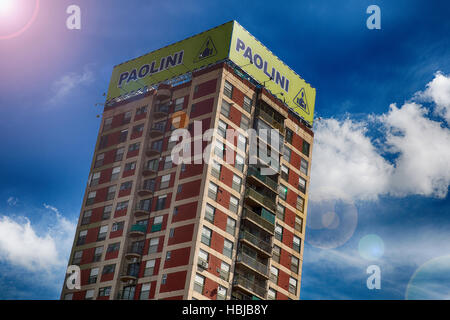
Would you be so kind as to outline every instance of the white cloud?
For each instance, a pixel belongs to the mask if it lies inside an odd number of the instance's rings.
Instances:
[[[370,116],[364,121],[325,119],[317,121],[315,131],[315,144],[313,150],[310,197],[312,201],[336,199],[349,201],[354,200],[375,200],[381,195],[401,196],[418,195],[446,198],[450,181],[450,131],[444,122],[440,122],[430,119],[429,110],[417,103],[407,102],[399,108],[393,103],[388,112],[379,116]],[[433,99],[443,107],[447,102],[446,90],[433,90]],[[384,143],[382,148],[368,132],[368,128],[377,126]],[[433,81],[428,84],[428,89],[439,87],[433,83],[444,75],[438,73]],[[391,158],[389,162],[387,156]]]
[[[18,202],[18,198],[14,197],[13,198],[12,196],[7,199],[7,204],[10,206],[15,206]]]
[[[43,234],[39,234],[31,224],[30,220],[26,217],[20,217],[13,219],[6,216],[0,216],[0,260],[4,261],[12,265],[19,266],[31,271],[50,271],[56,268],[66,267],[67,261],[67,257],[71,247],[76,226],[61,215],[56,208],[45,205],[46,208],[53,211],[56,215],[54,223],[48,226],[47,231]]]
[[[416,96],[419,100],[429,101],[433,101],[436,105],[436,113],[445,118],[450,125],[450,76],[446,76],[440,72],[437,72],[434,78],[431,82],[427,84],[427,87],[425,91],[417,93]]]
[[[55,105],[59,103],[73,91],[79,86],[91,84],[94,80],[94,74],[88,66],[85,66],[82,72],[79,73],[73,72],[66,74],[52,84],[53,95],[48,101],[48,105]]]

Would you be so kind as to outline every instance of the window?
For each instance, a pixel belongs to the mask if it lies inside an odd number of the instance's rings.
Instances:
[[[194,93],[197,93],[199,89],[199,85],[196,85],[194,88]]]
[[[224,88],[224,95],[231,99],[232,99],[233,87],[233,85],[227,81],[225,81]]]
[[[278,271],[279,271],[276,267],[272,266],[271,265],[270,271],[270,275],[269,277],[272,282],[276,284],[278,283]]]
[[[167,274],[163,274],[161,284],[166,284],[167,278]]]
[[[244,158],[236,153],[235,168],[236,168],[240,171],[243,172],[244,168]]]
[[[98,155],[97,155],[94,166],[96,168],[102,166],[103,164],[105,154],[103,153]]]
[[[96,172],[94,173],[93,173],[90,185],[92,187],[98,185],[100,177],[101,172]]]
[[[167,251],[166,254],[166,260],[170,260],[171,256],[171,251]]]
[[[211,175],[218,179],[220,178],[221,168],[221,163],[220,165],[217,161],[213,160],[211,168]]]
[[[244,130],[247,130],[249,128],[249,124],[250,122],[249,118],[242,114],[241,116],[240,127],[241,128]]]
[[[242,180],[239,176],[235,175],[234,174],[232,184],[232,188],[238,192],[242,191],[241,190],[241,186]]]
[[[92,300],[94,296],[94,289],[89,289],[91,290],[87,290],[85,294],[85,298],[83,299],[88,300]]]
[[[281,167],[281,175],[282,179],[285,179],[283,180],[288,181],[289,177],[289,168],[287,166],[283,165]]]
[[[218,128],[218,132],[219,136],[220,136],[225,139],[226,139],[226,135],[227,125],[224,121],[220,120],[219,119]]]
[[[139,300],[145,300],[149,299],[150,287],[151,287],[150,283],[146,283],[142,284]]]
[[[144,272],[144,277],[151,276],[154,274],[155,264],[156,260],[154,259],[146,261]]]
[[[224,243],[223,254],[224,255],[230,258],[232,257],[233,246],[233,242],[230,241],[226,239],[224,239]]]
[[[217,196],[217,193],[218,189],[217,185],[211,182],[209,184],[208,191],[208,195],[211,199],[216,200]]]
[[[277,205],[277,209],[276,213],[278,218],[282,221],[284,221],[285,213],[285,207],[282,205],[278,203]]]
[[[286,129],[286,137],[285,135],[286,142],[290,143],[291,144],[292,144],[293,134],[292,130],[291,130],[287,128]]]
[[[296,208],[302,212],[304,211],[304,199],[300,196],[297,197]]]
[[[159,160],[157,159],[152,159],[147,162],[146,168],[147,170],[158,171],[159,164]]]
[[[282,241],[283,233],[283,228],[279,225],[277,224],[275,228],[275,239],[279,240],[280,242]]]
[[[97,282],[97,281],[99,270],[98,266],[97,268],[92,268],[90,271],[89,279],[88,280],[88,284],[92,284]]]
[[[108,205],[103,208],[102,216],[102,220],[106,220],[110,218],[112,210],[112,205]]]
[[[129,190],[132,188],[132,181],[128,181],[123,183],[120,185],[120,191],[124,191]]]
[[[81,251],[75,251],[73,256],[72,263],[72,264],[77,265],[79,265],[81,262],[82,257],[83,253],[83,251],[79,250]]]
[[[114,273],[115,271],[115,264],[111,264],[109,265],[105,265],[103,268],[102,274],[107,274]]]
[[[107,118],[104,121],[103,131],[105,131],[111,129],[112,122],[113,118],[111,117]]]
[[[113,223],[111,231],[113,232],[123,230],[124,226],[124,221],[119,221],[121,222],[115,222]]]
[[[239,149],[245,152],[246,148],[247,140],[243,135],[239,134],[238,137],[238,141],[237,145],[238,149]]]
[[[290,276],[289,283],[289,292],[293,294],[296,294],[297,290],[297,280],[295,278],[291,277]]]
[[[136,116],[143,114],[147,112],[147,106],[143,106],[138,108],[137,108],[136,112]]]
[[[170,180],[171,176],[171,174],[167,174],[167,175],[162,176],[160,185],[160,189],[164,189],[169,187]]]
[[[169,231],[169,238],[173,238],[174,234],[174,228],[171,228]]]
[[[151,230],[151,232],[154,232],[161,231],[162,227],[163,220],[163,216],[162,215],[160,216],[156,216],[154,219],[153,224]]]
[[[228,281],[229,277],[230,269],[230,265],[225,262],[221,262],[221,265],[219,271],[219,277],[226,281]]]
[[[85,212],[84,210],[83,217],[81,223],[81,225],[85,225],[90,223],[90,221],[92,214],[92,210],[86,210]]]
[[[216,300],[225,300],[226,298],[227,293],[227,289],[224,287],[220,285],[218,287]]]
[[[130,122],[132,115],[132,111],[129,111],[125,113],[123,119],[122,124],[126,124]]]
[[[83,245],[85,242],[87,234],[87,230],[82,230],[81,232],[80,230],[77,241],[77,245]]]
[[[165,204],[167,196],[168,195],[162,195],[158,197],[156,205],[155,211],[161,210],[165,208]]]
[[[244,96],[243,107],[243,109],[250,113],[251,113],[252,103],[252,99],[248,98],[250,97]]]
[[[288,189],[287,187],[281,184],[280,184],[278,188],[278,193],[281,199],[286,200]]]
[[[280,261],[281,248],[279,246],[275,245],[274,244],[272,254],[272,258],[275,262],[279,263]]]
[[[109,244],[107,249],[107,253],[109,253],[119,251],[120,247],[120,242],[116,242],[118,243]]]
[[[129,171],[134,170],[136,166],[136,162],[128,162],[130,163],[126,163],[124,167],[124,171]]]
[[[100,138],[99,147],[99,149],[102,149],[107,147],[108,143],[108,135],[105,135]]]
[[[127,201],[122,201],[124,202],[119,202],[116,207],[116,211],[119,211],[127,209],[128,205],[129,202]]]
[[[283,155],[284,159],[288,162],[290,162],[291,158],[291,151],[292,153],[291,149],[285,146],[284,145]]]
[[[215,209],[213,206],[207,203],[205,209],[205,219],[211,223],[213,224],[214,223]]]
[[[208,227],[203,227],[202,231],[201,242],[208,246],[210,246],[211,242],[211,239],[212,233],[211,229],[207,228]]]
[[[68,293],[64,295],[64,300],[72,300],[73,296],[73,293]]]
[[[105,296],[109,296],[111,291],[111,286],[107,287],[104,287],[99,289],[99,295],[100,297]]]
[[[221,114],[222,114],[227,118],[229,118],[230,112],[230,108],[231,104],[224,100],[222,100],[221,110]]]
[[[218,156],[219,158],[223,159],[223,158],[225,151],[224,143],[218,140],[216,140],[214,146],[214,154]]]
[[[154,141],[151,145],[151,149],[160,152],[162,151],[163,140],[157,140],[159,141]]]
[[[115,155],[115,160],[113,161],[121,161],[123,159],[123,155],[125,151],[125,148],[123,147],[121,147],[117,149]]]
[[[227,217],[227,220],[226,231],[231,234],[234,235],[236,227],[236,220],[230,217]]]
[[[293,249],[298,252],[300,253],[301,247],[301,239],[299,237],[295,236],[293,238]]]
[[[175,100],[175,105],[174,110],[175,112],[181,110],[183,107],[184,101],[184,97],[180,98],[179,98]]]
[[[267,298],[269,300],[276,300],[276,291],[271,288],[268,289]]]
[[[111,181],[114,181],[118,179],[120,174],[121,168],[119,165],[118,167],[114,167],[112,170]]]
[[[296,231],[302,232],[303,219],[301,217],[297,216],[295,218],[295,223],[294,227]]]
[[[106,237],[108,230],[108,226],[102,226],[101,228],[100,226],[99,232],[97,237],[97,241],[102,241],[106,239]]]
[[[135,143],[131,144],[130,143],[128,150],[130,152],[137,150],[139,150],[140,146],[140,142]]]
[[[86,202],[86,205],[90,205],[93,204],[96,196],[96,191],[93,191],[89,192]]]
[[[110,200],[114,199],[116,190],[116,186],[114,185],[115,186],[110,186],[108,189],[106,200]]]
[[[301,177],[299,177],[299,181],[298,188],[302,193],[306,193],[306,180]]]
[[[149,251],[148,249],[148,254],[155,253],[156,253],[158,248],[159,242],[159,238],[152,238],[151,240],[150,238]]]
[[[172,160],[171,155],[169,155],[165,157],[165,160],[163,168],[164,170],[172,168]]]
[[[296,257],[292,255],[291,258],[291,264],[290,268],[292,272],[298,273],[299,269],[299,259]]]
[[[230,197],[229,210],[235,213],[237,213],[238,209],[239,201],[239,199],[235,197],[230,195]]]
[[[207,263],[209,260],[209,253],[201,249],[200,248],[198,255],[198,259],[199,263],[203,262]]]
[[[133,129],[133,134],[137,134],[142,133],[144,128],[144,124],[139,124],[141,125],[134,126]]]
[[[203,294],[204,283],[205,279],[204,277],[198,274],[196,274],[194,282],[194,291],[199,292],[197,293]]]
[[[143,189],[145,190],[154,191],[155,185],[155,179],[153,178],[154,179],[150,179],[144,180],[143,185]]]
[[[125,129],[120,131],[119,139],[119,143],[122,143],[126,141],[127,139],[128,133],[128,129]]]
[[[148,211],[150,210],[152,201],[152,198],[148,199],[144,199],[139,201],[138,208],[139,210]]]
[[[300,170],[303,174],[308,175],[308,161],[304,160],[306,159],[301,158],[300,163]]]
[[[99,246],[101,247],[96,247],[94,251],[94,253],[93,262],[97,262],[101,260],[103,252],[103,246]]]
[[[310,144],[304,140],[303,139],[302,149],[302,153],[305,155],[309,157],[310,149]]]

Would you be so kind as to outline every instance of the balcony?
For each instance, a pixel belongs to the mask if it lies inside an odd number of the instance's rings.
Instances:
[[[265,195],[264,195],[257,191],[251,188],[247,187],[245,191],[245,197],[248,202],[258,205],[266,206],[269,210],[274,211],[276,210],[276,203],[274,202],[275,196],[272,199]]]
[[[158,120],[167,117],[167,116],[169,112],[169,105],[168,104],[164,105],[156,105],[153,114],[153,119],[156,120]]]
[[[135,280],[139,277],[140,263],[132,263],[128,265],[126,269],[120,276],[120,280],[124,282],[130,281],[131,280]]]
[[[148,206],[137,206],[134,210],[133,212],[135,217],[137,217],[148,216],[150,213],[150,207]]]
[[[157,138],[163,136],[165,131],[165,125],[155,125],[151,127],[150,132],[149,134],[151,138]]]
[[[160,100],[164,100],[167,99],[171,96],[171,92],[172,86],[168,84],[160,84],[157,91],[156,95],[156,99]]]
[[[130,237],[137,237],[145,235],[147,228],[147,226],[146,225],[138,224],[134,224],[133,226],[132,224],[129,234]]]
[[[244,207],[242,218],[250,221],[256,225],[272,235],[274,234],[274,228],[275,228],[274,224],[275,218],[273,214],[263,208],[262,209],[261,215],[258,214],[253,211],[249,208],[248,207]]]
[[[154,190],[154,184],[152,183],[143,183],[142,188],[138,189],[138,195],[142,197],[152,195]]]
[[[142,256],[144,247],[144,243],[142,241],[142,244],[132,244],[129,248],[125,255],[126,260],[127,259],[138,258]]]
[[[261,299],[265,299],[266,295],[266,288],[246,278],[239,274],[234,275],[233,284],[234,287],[238,287],[246,292],[251,295],[255,295],[259,298]]]
[[[152,157],[156,155],[159,155],[160,154],[162,150],[162,146],[158,148],[155,148],[151,146],[149,146],[146,151],[146,156],[148,157]]]
[[[144,166],[143,173],[142,171],[143,176],[147,176],[152,175],[157,173],[158,171],[159,162],[155,161],[156,162],[153,162],[149,165],[145,167]]]
[[[261,175],[261,174],[256,168],[250,167],[249,166],[247,173],[247,177],[258,184],[269,188],[275,192],[277,192],[278,183],[272,179],[267,175]]]
[[[268,265],[265,265],[262,263],[242,252],[239,252],[236,259],[236,263],[239,263],[244,265],[252,270],[257,272],[264,277],[268,279],[269,275],[268,269]]]
[[[281,135],[285,136],[285,131],[284,124],[283,124],[279,122],[274,118],[270,115],[261,109],[257,107],[256,112],[256,116],[257,116],[279,131]]]
[[[247,231],[243,230],[239,232],[239,240],[248,244],[252,247],[257,250],[261,253],[267,258],[271,256],[272,247],[271,243],[266,241],[255,235]]]

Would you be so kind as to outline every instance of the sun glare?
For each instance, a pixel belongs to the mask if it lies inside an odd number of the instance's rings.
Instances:
[[[15,9],[14,2],[16,1],[12,0],[0,0],[0,15],[5,16],[11,14],[14,10]]]

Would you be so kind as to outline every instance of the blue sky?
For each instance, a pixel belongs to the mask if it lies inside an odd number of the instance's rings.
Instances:
[[[101,103],[114,65],[231,20],[236,20],[317,89],[316,110],[315,141],[311,179],[311,197],[305,242],[301,299],[359,299],[450,298],[448,275],[450,270],[450,198],[447,193],[450,180],[450,36],[449,4],[444,1],[250,1],[121,1],[41,0],[39,13],[30,28],[17,37],[0,41],[0,129],[2,149],[0,160],[0,299],[57,299],[59,295],[93,153],[100,120],[95,116],[102,111],[94,104]],[[31,16],[31,5],[19,0],[21,11],[0,22],[0,36],[12,30]],[[68,30],[66,8],[72,4],[80,5],[82,18],[81,30]],[[381,8],[381,30],[368,30],[366,8],[375,3]],[[381,290],[368,290],[366,268],[375,264],[381,269]]]

